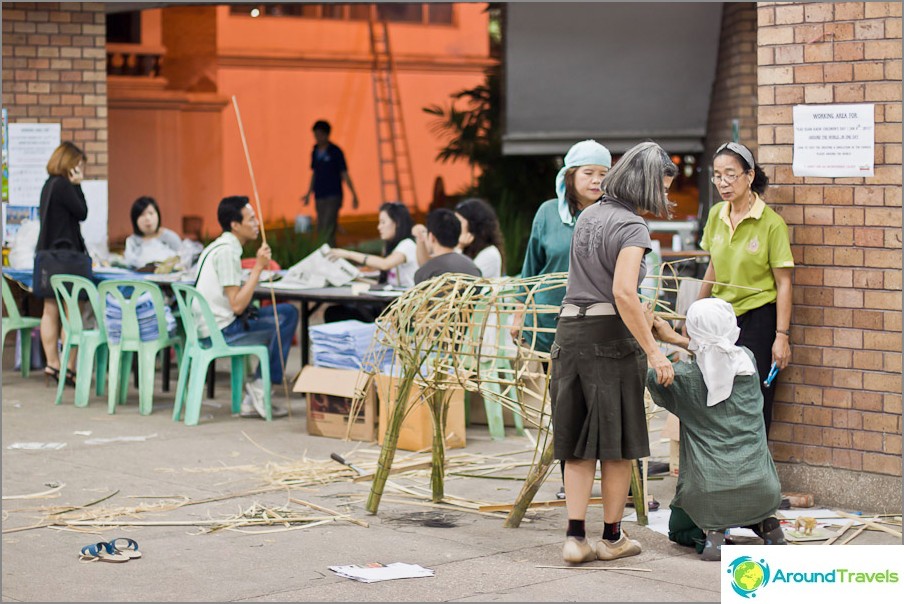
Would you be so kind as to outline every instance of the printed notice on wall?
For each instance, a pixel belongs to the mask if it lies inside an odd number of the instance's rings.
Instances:
[[[847,177],[868,177],[874,175],[874,104],[836,104],[832,105],[796,105],[793,109],[794,149],[792,169],[795,176],[826,177],[834,178]]]
[[[9,203],[15,206],[38,206],[40,202],[40,194],[44,183],[48,177],[46,165],[56,147],[60,145],[61,123],[11,123],[9,127],[8,157],[9,165]]]

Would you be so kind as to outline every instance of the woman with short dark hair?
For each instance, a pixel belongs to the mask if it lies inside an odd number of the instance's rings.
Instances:
[[[706,298],[712,295],[730,303],[734,309],[741,332],[737,345],[749,348],[754,354],[764,400],[763,411],[767,434],[770,428],[775,387],[762,385],[774,361],[778,369],[784,369],[791,360],[790,331],[792,307],[792,284],[791,275],[794,265],[787,224],[762,198],[768,185],[768,178],[746,146],[731,142],[718,147],[713,159],[713,182],[723,200],[710,210],[700,246],[711,253],[710,260],[698,298]]]
[[[125,248],[124,257],[125,263],[134,268],[140,268],[178,256],[182,243],[181,238],[172,230],[162,227],[162,219],[158,204],[152,197],[142,196],[135,200],[130,211],[130,216],[134,233],[127,238]]]

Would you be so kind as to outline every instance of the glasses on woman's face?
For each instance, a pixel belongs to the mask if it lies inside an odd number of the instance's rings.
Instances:
[[[725,174],[723,175],[718,175],[714,176],[710,179],[712,183],[717,186],[722,182],[730,185],[734,183],[742,174]]]

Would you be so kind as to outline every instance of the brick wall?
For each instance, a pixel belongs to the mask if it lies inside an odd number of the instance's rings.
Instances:
[[[795,261],[791,367],[780,375],[771,435],[775,460],[901,477],[901,318],[902,234],[901,97],[901,3],[850,2],[846,3],[758,3],[758,156],[772,182],[767,198],[791,227]],[[793,133],[792,109],[795,104],[829,104],[834,103],[875,103],[875,176],[868,178],[798,178],[792,174]]]
[[[2,9],[3,106],[8,109],[10,122],[61,122],[61,139],[73,141],[89,155],[85,175],[89,179],[107,179],[107,99],[104,7],[102,3],[4,3]]]
[[[753,152],[757,153],[756,139],[757,127],[757,9],[755,3],[724,3],[723,8],[719,50],[708,118],[703,165],[707,165],[718,146],[732,139],[732,120],[739,119],[739,140],[750,147]]]

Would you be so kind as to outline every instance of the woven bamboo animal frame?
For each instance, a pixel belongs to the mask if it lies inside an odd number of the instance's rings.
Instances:
[[[482,279],[458,274],[447,274],[419,284],[394,301],[376,321],[378,334],[365,358],[352,417],[359,411],[375,374],[384,371],[391,361],[392,374],[398,376],[398,387],[389,403],[387,429],[367,507],[369,512],[376,513],[394,456],[401,424],[408,413],[418,404],[428,404],[434,420],[432,487],[434,502],[443,499],[444,431],[450,389],[459,387],[480,394],[519,415],[538,430],[534,462],[506,526],[517,526],[536,492],[549,473],[553,460],[547,374],[532,372],[527,367],[549,362],[549,353],[535,349],[536,333],[554,333],[556,329],[538,327],[542,315],[558,314],[559,306],[538,304],[534,300],[539,293],[565,290],[568,273],[553,273],[529,278]],[[683,319],[661,298],[665,292],[677,293],[680,281],[693,280],[679,275],[676,262],[662,264],[658,275],[653,275],[652,296],[640,295],[641,299],[652,304],[657,315],[670,319]],[[646,497],[640,488],[639,469],[635,467],[634,488],[639,521],[644,522]],[[516,343],[510,334],[511,324],[520,317],[531,318],[521,330],[520,342]],[[545,385],[538,392],[527,385],[536,380]],[[407,405],[412,392],[419,392],[415,401]]]

